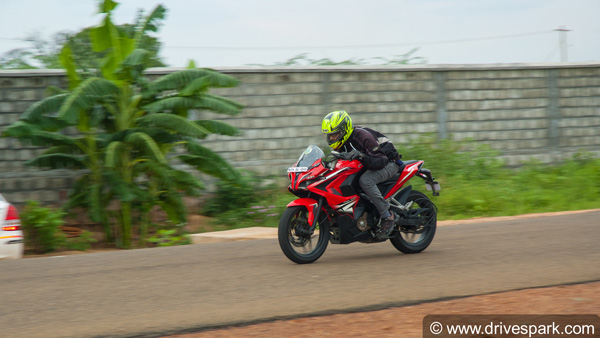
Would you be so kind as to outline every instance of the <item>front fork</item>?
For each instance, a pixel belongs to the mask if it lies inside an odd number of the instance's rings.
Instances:
[[[302,206],[306,207],[308,213],[307,218],[308,223],[310,232],[312,234],[316,227],[321,211],[323,203],[324,198],[320,196],[318,200],[311,198],[300,198],[293,201],[288,204],[287,207],[298,206]]]

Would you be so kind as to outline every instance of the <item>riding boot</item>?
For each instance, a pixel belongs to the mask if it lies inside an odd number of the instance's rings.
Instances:
[[[391,216],[384,218],[382,218],[381,225],[380,229],[377,234],[377,239],[379,240],[383,240],[389,238],[389,236],[392,232],[394,228],[395,224],[395,215],[393,211],[390,211]]]

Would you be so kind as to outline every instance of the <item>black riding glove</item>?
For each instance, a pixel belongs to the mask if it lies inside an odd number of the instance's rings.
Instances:
[[[340,153],[340,158],[346,160],[351,161],[355,159],[362,160],[363,156],[364,156],[362,153],[355,149],[351,150],[353,151],[348,152],[344,152]]]

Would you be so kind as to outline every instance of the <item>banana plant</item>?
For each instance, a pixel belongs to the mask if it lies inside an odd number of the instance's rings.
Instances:
[[[234,136],[238,134],[237,129],[223,122],[212,120],[191,120],[190,111],[209,111],[230,115],[238,114],[243,107],[235,101],[209,93],[209,88],[226,88],[238,85],[236,78],[208,69],[190,68],[168,74],[153,80],[145,75],[150,53],[146,50],[138,48],[139,41],[146,31],[156,31],[167,10],[158,5],[137,28],[133,39],[112,24],[111,15],[118,3],[111,0],[100,2],[100,11],[104,16],[101,24],[90,31],[94,52],[106,52],[100,76],[83,79],[78,73],[68,45],[63,48],[61,59],[69,80],[69,90],[60,91],[30,107],[19,120],[4,131],[4,135],[19,138],[32,144],[49,147],[43,154],[29,161],[30,165],[55,169],[68,168],[83,171],[70,194],[67,206],[82,206],[88,210],[92,219],[104,223],[106,236],[114,239],[119,247],[131,248],[136,225],[142,236],[146,231],[147,220],[150,209],[158,204],[173,223],[178,224],[186,221],[186,211],[182,199],[183,195],[197,195],[205,186],[192,172],[176,169],[175,164],[186,164],[190,167],[218,178],[236,182],[239,178],[238,172],[216,153],[203,146],[201,141],[211,134]],[[115,232],[109,225],[108,211],[111,204],[117,204]]]

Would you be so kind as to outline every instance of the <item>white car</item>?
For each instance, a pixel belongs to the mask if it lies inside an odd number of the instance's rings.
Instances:
[[[23,234],[17,209],[13,205],[9,203],[0,194],[0,259],[17,259],[22,258],[24,249]]]

